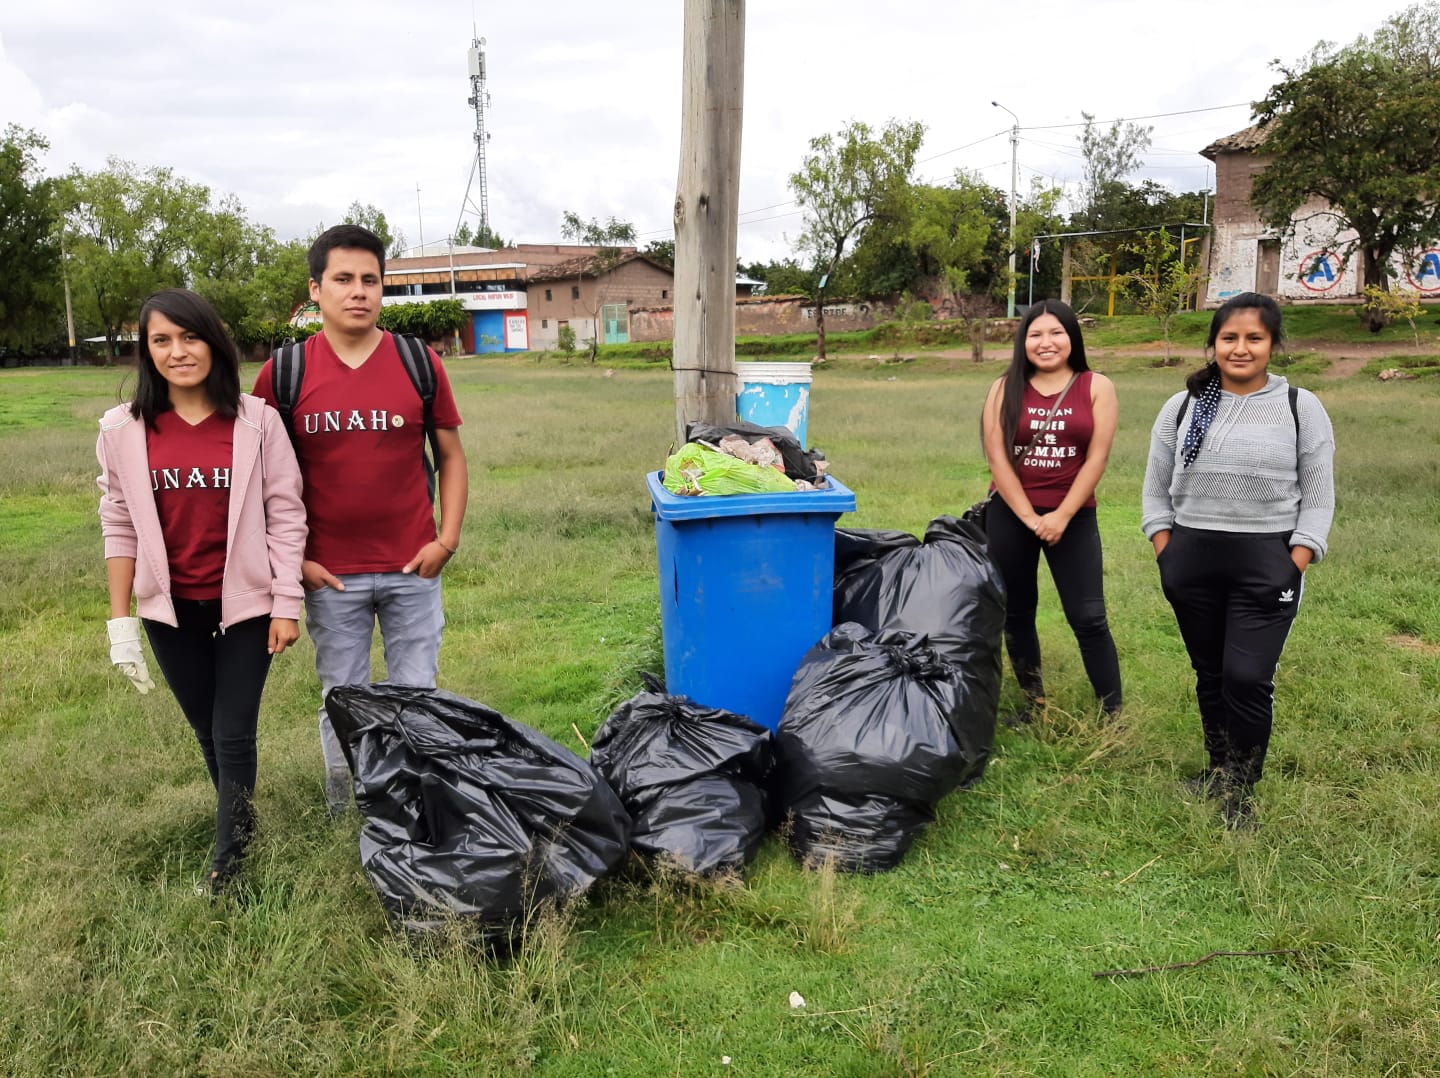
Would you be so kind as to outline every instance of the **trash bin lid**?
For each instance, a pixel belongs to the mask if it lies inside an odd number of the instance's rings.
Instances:
[[[659,518],[669,521],[695,520],[722,517],[815,513],[836,516],[856,510],[855,493],[832,476],[827,477],[827,487],[817,491],[752,494],[686,496],[673,494],[662,485],[663,471],[647,473],[647,483],[652,500],[652,510]]]

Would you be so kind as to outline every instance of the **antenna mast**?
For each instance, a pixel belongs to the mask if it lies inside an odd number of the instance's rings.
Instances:
[[[491,234],[488,207],[488,182],[486,158],[489,135],[485,128],[485,115],[490,103],[486,83],[485,41],[476,30],[468,54],[469,79],[471,92],[468,102],[475,114],[475,155],[460,214],[454,231],[458,231],[467,209],[473,209],[478,213],[480,225],[479,234],[487,237]],[[478,207],[470,200],[470,191],[478,179]]]

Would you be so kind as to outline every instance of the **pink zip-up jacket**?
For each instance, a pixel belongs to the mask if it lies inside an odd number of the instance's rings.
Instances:
[[[302,604],[301,568],[307,533],[300,470],[279,413],[258,398],[242,392],[233,435],[232,466],[225,565],[222,578],[221,629],[260,616],[298,620]],[[145,424],[131,415],[129,403],[110,409],[101,419],[96,453],[102,471],[96,481],[102,493],[99,505],[105,557],[135,558],[134,592],[140,617],[176,626],[167,553],[151,484]]]

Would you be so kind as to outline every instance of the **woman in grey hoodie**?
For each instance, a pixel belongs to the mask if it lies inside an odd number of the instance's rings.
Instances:
[[[1144,487],[1142,529],[1154,546],[1164,594],[1171,604],[1196,675],[1196,691],[1209,767],[1185,784],[1191,792],[1220,798],[1228,828],[1254,827],[1253,789],[1261,774],[1273,723],[1274,672],[1302,599],[1306,568],[1323,557],[1333,513],[1333,428],[1323,407],[1313,393],[1295,388],[1266,368],[1282,340],[1281,311],[1273,298],[1245,292],[1228,300],[1214,313],[1207,341],[1211,361],[1187,380],[1187,389],[1166,401],[1154,424]]]

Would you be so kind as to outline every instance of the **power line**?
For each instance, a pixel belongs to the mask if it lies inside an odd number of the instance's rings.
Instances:
[[[1098,121],[1101,124],[1113,124],[1140,120],[1155,119],[1203,113],[1238,108],[1252,108],[1251,102],[1233,104],[1129,117],[1122,117],[1111,120]],[[1097,122],[1092,120],[1078,123],[1033,126],[1020,128],[1021,131],[1032,130],[1051,130],[1084,127]]]

